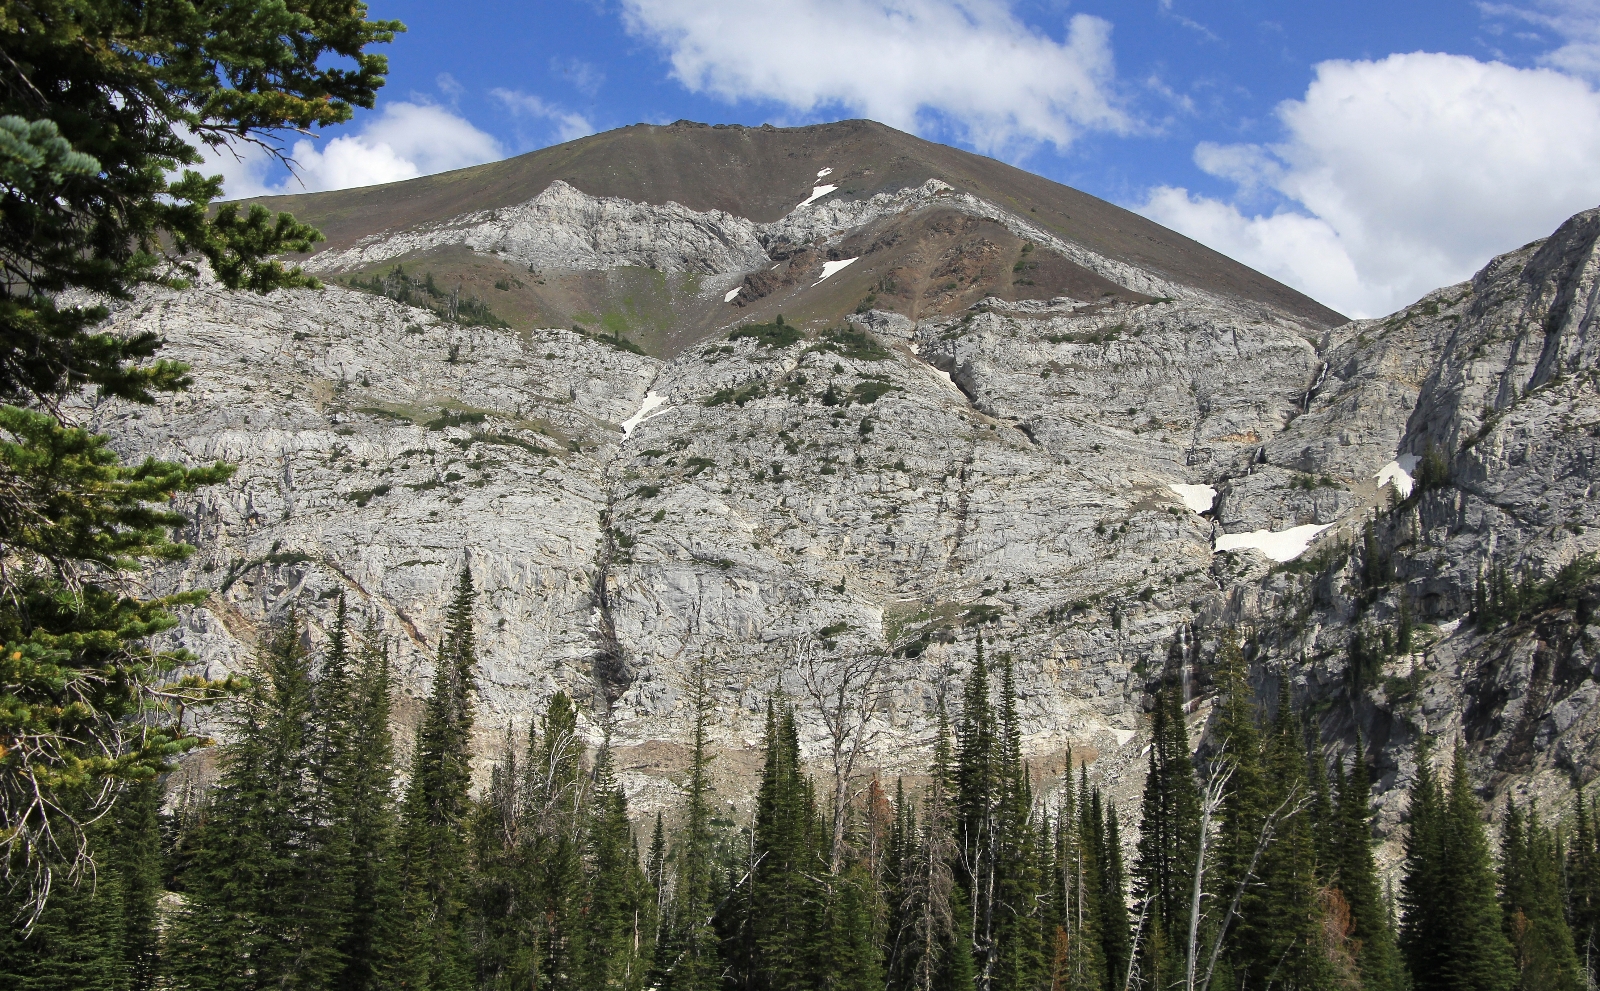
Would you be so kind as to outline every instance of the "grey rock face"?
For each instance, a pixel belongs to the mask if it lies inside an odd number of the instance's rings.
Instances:
[[[1470,740],[1487,782],[1559,793],[1561,775],[1589,775],[1600,729],[1591,642],[1574,615],[1491,634],[1461,623],[1481,568],[1498,561],[1543,577],[1600,547],[1593,490],[1600,419],[1595,397],[1596,213],[1389,318],[1321,332],[1278,313],[1195,294],[1149,304],[985,301],[959,317],[918,321],[877,311],[783,348],[748,339],[706,341],[665,362],[562,331],[465,330],[390,301],[338,288],[254,297],[212,289],[151,293],[113,315],[116,330],[156,330],[196,372],[196,388],[143,410],[110,405],[84,411],[129,454],[239,464],[234,481],[181,504],[200,554],[164,580],[214,592],[178,634],[212,666],[237,667],[261,622],[297,600],[321,624],[339,592],[394,641],[408,692],[425,691],[451,576],[468,561],[481,588],[480,747],[489,755],[559,687],[585,699],[589,733],[607,722],[639,812],[668,801],[688,731],[686,686],[703,661],[718,701],[714,737],[734,768],[755,743],[769,692],[806,699],[805,659],[887,654],[882,696],[869,729],[883,770],[917,772],[925,762],[935,702],[969,669],[976,632],[1015,664],[1029,753],[1045,761],[1072,745],[1123,798],[1139,787],[1145,693],[1173,650],[1193,674],[1200,731],[1209,647],[1223,622],[1264,630],[1256,667],[1266,693],[1287,677],[1298,700],[1322,702],[1327,739],[1352,741],[1357,727],[1383,750],[1383,789],[1409,784],[1419,731]],[[947,196],[931,185],[850,205],[814,205],[762,230],[738,218],[588,198],[555,186],[529,205],[372,242],[324,268],[398,256],[440,237],[544,267],[632,264],[710,272],[749,270],[777,240],[812,240]],[[1352,631],[1394,624],[1404,601],[1423,625],[1414,653],[1388,660],[1382,684],[1352,701],[1344,658]],[[1328,525],[1302,566],[1279,568],[1254,550],[1213,554],[1216,535]],[[1376,481],[1386,463],[1431,454],[1447,459],[1451,482],[1401,503]],[[1187,508],[1173,485],[1212,485],[1218,497],[1204,516]],[[1369,547],[1391,564],[1393,582],[1360,584]],[[821,754],[822,729],[813,711],[804,726],[808,754]]]
[[[729,273],[747,271],[769,261],[750,221],[720,211],[696,212],[673,202],[658,207],[618,198],[589,196],[559,180],[534,199],[512,207],[467,214],[444,223],[370,236],[347,248],[314,255],[306,267],[321,272],[345,270],[401,258],[412,253],[454,244],[497,255],[532,270],[600,270],[630,266],[653,268],[665,272]]]

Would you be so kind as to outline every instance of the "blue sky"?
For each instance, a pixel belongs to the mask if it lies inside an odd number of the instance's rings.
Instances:
[[[577,0],[525,3],[372,0],[371,16],[399,18],[410,27],[388,50],[392,70],[376,110],[295,149],[305,189],[360,185],[466,165],[637,122],[699,121],[790,125],[864,116],[1002,159],[1144,213],[1355,315],[1385,314],[1434,287],[1466,277],[1493,254],[1546,234],[1571,213],[1600,204],[1600,0],[1552,0],[1290,3],[1255,0],[876,0]],[[279,188],[283,177],[258,160],[222,163],[233,196]]]

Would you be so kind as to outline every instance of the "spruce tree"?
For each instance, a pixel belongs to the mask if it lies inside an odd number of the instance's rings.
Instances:
[[[1574,800],[1574,829],[1569,838],[1566,866],[1566,895],[1577,955],[1582,960],[1592,982],[1600,978],[1600,844],[1597,840],[1597,815],[1600,811],[1592,800],[1587,802],[1581,788]]]
[[[326,986],[340,971],[344,919],[334,896],[323,884],[325,825],[317,819],[315,696],[310,655],[303,643],[304,629],[293,610],[267,636],[258,653],[253,685],[234,710],[232,730],[235,741],[222,752],[222,775],[203,813],[183,880],[186,897],[170,938],[169,982],[176,988],[237,989]]]
[[[1215,923],[1228,925],[1216,979],[1224,985],[1264,983],[1276,962],[1269,950],[1271,921],[1264,911],[1263,891],[1257,882],[1261,868],[1256,853],[1271,808],[1263,765],[1257,709],[1238,632],[1231,629],[1223,632],[1217,653],[1216,687],[1219,697],[1216,718],[1216,737],[1233,774],[1220,809],[1216,846],[1215,890],[1219,916]],[[1242,892],[1237,916],[1226,916],[1236,893]]]
[[[1154,986],[1164,987],[1183,972],[1182,947],[1188,928],[1190,897],[1200,818],[1200,801],[1184,716],[1181,683],[1176,672],[1169,670],[1155,697],[1147,779],[1141,808],[1140,837],[1133,874],[1135,895],[1140,904],[1139,973]]]
[[[470,760],[475,660],[472,617],[475,595],[470,571],[463,567],[449,611],[434,678],[401,811],[397,861],[408,958],[382,977],[396,986],[434,991],[452,991],[469,986],[471,969],[464,919],[468,855],[464,829],[469,813]]]
[[[818,846],[820,825],[811,784],[801,769],[797,728],[793,708],[768,702],[764,772],[757,800],[749,880],[737,900],[742,909],[742,931],[734,940],[733,960],[736,985],[756,991],[796,991],[816,985],[826,975],[817,968],[816,952],[838,933],[824,932],[822,915],[826,891],[814,880],[823,866]],[[849,912],[856,911],[857,892],[845,894],[852,904],[840,906]]]
[[[587,972],[586,985],[596,991],[638,991],[643,988],[651,966],[655,942],[655,894],[639,860],[626,796],[614,777],[609,738],[596,760],[591,805],[588,815],[588,848],[593,861],[585,928]]]
[[[710,757],[706,748],[706,729],[712,704],[703,662],[696,671],[693,698],[693,747],[683,828],[677,851],[678,870],[670,915],[656,960],[656,976],[652,983],[666,991],[716,991],[721,985],[721,970],[716,933],[712,921],[715,905],[716,868],[710,805],[711,786],[707,773]]]
[[[997,763],[998,793],[994,818],[993,911],[995,915],[992,978],[996,988],[1025,989],[1043,984],[1048,973],[1042,893],[1044,865],[1039,862],[1040,845],[1034,833],[1033,796],[1028,769],[1021,756],[1021,736],[1012,658],[1008,653],[1002,660],[1002,679],[998,719],[999,758]]]
[[[1121,989],[1126,981],[1130,962],[1131,944],[1126,897],[1126,881],[1120,827],[1115,807],[1108,800],[1104,805],[1103,843],[1098,859],[1101,866],[1100,917],[1101,940],[1107,975],[1108,989]],[[1095,794],[1095,805],[1101,805],[1098,789]]]
[[[955,829],[959,852],[958,878],[967,907],[978,991],[990,991],[994,976],[996,905],[996,858],[999,851],[995,820],[1000,790],[998,760],[1000,756],[981,635],[977,640],[975,660],[963,691],[963,704],[957,732],[958,747],[956,768]]]
[[[1561,865],[1555,833],[1541,824],[1535,805],[1525,812],[1508,798],[1502,831],[1499,885],[1506,934],[1513,949],[1517,977],[1515,987],[1520,991],[1578,991],[1586,985],[1565,915],[1561,887]]]
[[[1512,948],[1504,933],[1502,913],[1496,901],[1495,880],[1480,810],[1467,778],[1464,750],[1456,748],[1448,790],[1439,785],[1425,750],[1418,757],[1418,778],[1412,792],[1406,846],[1401,942],[1416,991],[1509,991],[1516,979]]]
[[[1336,771],[1337,801],[1329,858],[1333,865],[1336,883],[1349,908],[1352,923],[1351,938],[1358,943],[1357,961],[1364,991],[1403,991],[1406,984],[1387,904],[1380,887],[1373,851],[1370,804],[1370,780],[1361,740],[1358,736],[1350,772],[1346,777],[1341,763]]]

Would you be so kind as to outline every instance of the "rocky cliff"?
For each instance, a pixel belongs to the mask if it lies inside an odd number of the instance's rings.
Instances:
[[[1600,714],[1586,557],[1600,547],[1593,490],[1600,433],[1594,317],[1600,210],[1383,320],[1351,322],[1163,231],[1159,259],[1108,234],[1121,212],[1069,199],[985,198],[999,179],[951,181],[893,158],[901,186],[874,188],[861,174],[893,170],[825,128],[776,133],[814,146],[779,211],[667,200],[570,175],[510,204],[462,197],[463,177],[422,191],[456,210],[365,230],[324,193],[306,204],[345,225],[328,250],[309,261],[328,287],[259,297],[207,288],[150,293],[112,316],[114,330],[156,330],[195,371],[195,388],[149,409],[105,404],[82,411],[130,454],[239,464],[234,481],[181,504],[199,554],[163,581],[212,590],[180,635],[210,666],[238,666],[263,621],[297,601],[321,625],[339,593],[394,640],[410,698],[425,690],[450,580],[468,562],[480,586],[479,747],[489,755],[559,687],[584,700],[587,733],[610,733],[638,812],[671,800],[688,730],[686,687],[703,661],[718,702],[714,734],[733,798],[753,753],[765,698],[779,688],[804,701],[818,684],[881,657],[868,727],[874,768],[915,774],[925,762],[935,700],[968,670],[978,636],[1015,662],[1029,754],[1048,773],[1070,747],[1124,797],[1140,786],[1147,692],[1170,663],[1183,670],[1197,731],[1206,720],[1209,658],[1222,625],[1248,626],[1264,700],[1286,679],[1332,746],[1377,745],[1388,822],[1423,733],[1469,743],[1486,792],[1530,789],[1553,802],[1594,775]],[[371,291],[393,265],[506,284],[479,326]],[[1496,629],[1467,618],[1483,576],[1504,573],[1532,603]],[[748,172],[719,132],[704,140],[709,170]],[[825,725],[810,711],[807,752],[825,754]]]

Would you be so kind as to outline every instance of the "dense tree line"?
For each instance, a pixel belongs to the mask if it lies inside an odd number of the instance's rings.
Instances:
[[[1410,800],[1401,888],[1388,891],[1375,863],[1364,747],[1331,762],[1286,693],[1260,705],[1240,638],[1226,631],[1217,646],[1211,723],[1203,747],[1192,747],[1176,663],[1155,693],[1137,842],[1123,843],[1124,818],[1080,764],[1049,780],[1025,761],[1012,658],[978,655],[952,707],[939,700],[927,775],[852,789],[843,848],[802,755],[798,705],[779,695],[766,706],[761,783],[747,824],[724,819],[711,784],[707,723],[713,702],[703,675],[694,687],[693,747],[681,807],[656,816],[648,838],[636,834],[608,744],[585,746],[574,700],[558,692],[534,724],[509,738],[485,788],[474,797],[468,763],[474,724],[474,584],[464,570],[448,611],[433,682],[408,768],[396,767],[389,654],[374,629],[350,630],[342,600],[325,645],[313,652],[303,621],[291,611],[263,639],[211,789],[165,814],[157,785],[141,786],[94,826],[95,880],[57,892],[32,930],[0,940],[0,985],[15,989],[498,988],[706,991],[1121,991],[1136,988],[1580,990],[1592,979],[1600,930],[1600,808],[1581,802],[1560,834],[1534,808],[1507,804],[1496,858],[1459,749],[1442,774],[1424,751]]]

